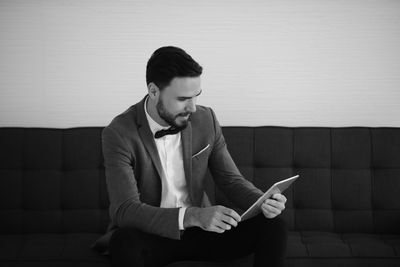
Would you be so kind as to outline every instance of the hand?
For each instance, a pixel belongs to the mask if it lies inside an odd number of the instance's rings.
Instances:
[[[262,211],[265,217],[270,219],[275,217],[279,215],[285,208],[285,204],[287,200],[285,196],[281,194],[275,194],[271,197],[274,199],[266,199],[262,205],[261,206]]]
[[[204,230],[218,233],[222,233],[226,231],[226,230],[230,230],[232,226],[236,227],[241,218],[234,210],[227,208],[223,206],[210,206],[212,207],[201,208],[193,207],[189,207],[186,211],[184,219],[184,226],[185,228],[194,226],[198,226]]]

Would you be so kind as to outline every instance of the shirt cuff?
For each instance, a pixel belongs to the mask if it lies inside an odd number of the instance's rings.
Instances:
[[[179,209],[179,216],[178,220],[179,224],[179,230],[184,230],[184,224],[183,226],[185,211],[186,213],[186,207],[183,207]]]

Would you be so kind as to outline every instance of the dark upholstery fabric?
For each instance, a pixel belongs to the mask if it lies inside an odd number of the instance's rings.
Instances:
[[[252,128],[234,127],[225,127],[224,133],[232,155],[242,173],[258,187],[265,190],[276,181],[300,173],[300,179],[284,193],[288,198],[287,209],[283,215],[292,231],[321,231],[343,233],[355,233],[400,234],[400,198],[398,194],[400,190],[400,128],[366,128],[360,127],[338,128],[314,128],[256,127]],[[217,196],[222,193],[217,190],[216,200],[224,201],[224,196]],[[253,139],[253,143],[245,139]],[[255,149],[249,151],[249,146]]]
[[[91,245],[101,234],[87,233],[61,234],[51,234],[40,233],[36,234],[16,235],[0,235],[0,266],[60,266],[77,266],[81,265],[90,266],[110,266],[107,258],[90,249]]]
[[[0,132],[0,234],[56,233],[73,233],[77,232],[98,233],[105,231],[108,221],[108,201],[101,148],[101,134],[102,128],[55,129],[3,128]]]
[[[276,181],[300,173],[300,179],[284,193],[288,197],[287,208],[282,215],[290,229],[287,259],[287,266],[400,266],[400,128],[368,128],[364,127],[330,128],[301,127],[297,128],[279,127],[224,127],[223,131],[229,150],[243,175],[264,191]],[[108,199],[105,180],[101,144],[101,127],[65,129],[27,128],[0,128],[0,266],[109,266],[108,259],[91,250],[90,246],[105,230],[108,223]],[[251,261],[251,256],[223,264],[194,262],[175,263],[169,266],[248,266]],[[233,206],[209,178],[207,186],[210,199],[220,204]]]

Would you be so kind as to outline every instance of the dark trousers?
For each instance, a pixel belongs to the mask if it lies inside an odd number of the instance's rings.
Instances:
[[[164,266],[172,262],[185,260],[214,261],[225,261],[230,260],[254,253],[254,266],[284,266],[284,262],[287,239],[287,230],[283,220],[278,217],[271,219],[267,219],[261,214],[253,218],[239,223],[237,227],[232,227],[232,229],[221,234],[205,231],[197,227],[186,229],[180,240],[175,240],[150,234],[134,229],[118,229],[111,238],[110,243],[110,253],[111,263],[113,267],[131,266],[139,267],[148,266]]]

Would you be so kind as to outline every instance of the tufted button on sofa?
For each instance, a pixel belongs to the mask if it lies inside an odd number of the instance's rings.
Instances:
[[[276,181],[297,174],[301,175],[298,181],[284,193],[288,197],[287,208],[281,216],[286,221],[289,231],[287,258],[287,266],[400,266],[400,128],[374,128],[358,127],[336,128],[301,127],[296,128],[280,127],[224,127],[223,131],[230,151],[242,174],[259,188],[265,190]],[[0,266],[110,266],[108,259],[90,248],[93,242],[105,232],[108,222],[108,200],[101,146],[102,127],[87,127],[66,129],[34,128],[0,128]],[[247,257],[224,263],[190,262],[176,262],[168,266],[251,266],[252,254]],[[214,203],[232,206],[228,199],[215,187],[210,176],[206,191]]]

